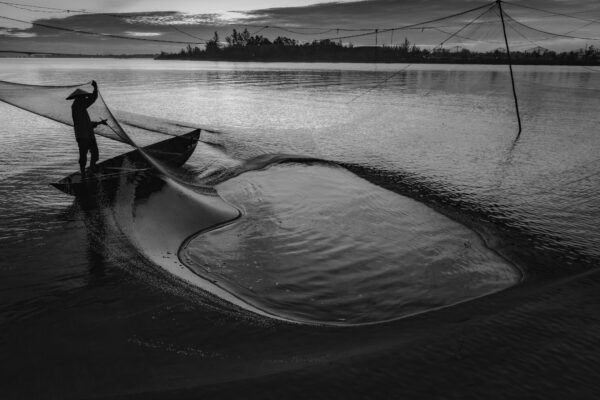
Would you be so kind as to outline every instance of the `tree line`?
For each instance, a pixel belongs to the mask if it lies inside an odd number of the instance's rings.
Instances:
[[[300,43],[294,39],[279,36],[273,41],[261,35],[251,35],[247,29],[240,32],[234,29],[231,35],[225,38],[225,45],[221,42],[217,31],[203,49],[189,45],[176,53],[161,52],[157,59],[211,60],[234,61],[285,61],[308,62],[398,62],[421,63],[459,63],[498,64],[506,62],[506,51],[502,48],[485,52],[477,52],[462,48],[438,48],[428,49],[411,44],[406,38],[401,45],[387,46],[360,46],[346,45],[330,40],[315,40],[309,43]],[[588,48],[560,53],[539,47],[525,51],[510,51],[513,64],[600,65],[600,50],[590,45]]]

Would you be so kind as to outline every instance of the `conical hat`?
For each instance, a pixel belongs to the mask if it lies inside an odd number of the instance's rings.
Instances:
[[[75,98],[79,96],[90,95],[90,93],[84,90],[80,89],[77,89],[71,93],[66,99],[66,100],[70,100]]]

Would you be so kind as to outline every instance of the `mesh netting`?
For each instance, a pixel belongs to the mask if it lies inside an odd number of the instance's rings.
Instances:
[[[29,85],[4,81],[0,81],[0,100],[20,108],[64,124],[72,126],[73,122],[71,112],[71,101],[66,99],[74,90],[79,89],[92,92],[90,83],[70,86],[51,86]],[[92,121],[107,120],[108,126],[101,125],[95,128],[95,133],[105,137],[126,143],[131,144],[128,136],[123,130],[115,119],[110,116],[110,112],[100,95],[95,103],[88,108],[88,113]]]
[[[0,81],[0,100],[17,107],[67,125],[73,126],[71,106],[72,100],[65,99],[77,88],[92,93],[93,89],[90,82],[83,84],[67,86],[53,86],[31,85],[4,81]],[[87,110],[92,122],[106,121],[106,125],[99,125],[93,130],[97,134],[127,144],[137,149],[150,164],[161,173],[168,177],[178,180],[180,175],[172,168],[148,154],[125,130],[106,104],[100,93],[98,93],[98,98]],[[169,136],[177,136],[182,133],[182,129],[188,127],[167,122],[160,125],[160,129],[151,132]],[[139,118],[132,118],[131,125],[150,131],[147,126],[140,126]],[[178,129],[170,130],[171,125]]]

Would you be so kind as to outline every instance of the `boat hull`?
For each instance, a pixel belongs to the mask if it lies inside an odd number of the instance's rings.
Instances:
[[[92,196],[100,192],[109,193],[113,191],[118,187],[120,180],[124,178],[133,179],[140,175],[154,174],[154,170],[139,151],[135,150],[96,164],[96,171],[82,180],[80,172],[74,173],[56,182],[51,185],[67,194],[75,196]],[[171,167],[178,167],[184,164],[192,155],[197,145],[201,131],[200,128],[186,134],[178,136],[144,147],[144,151],[157,160],[162,162]]]

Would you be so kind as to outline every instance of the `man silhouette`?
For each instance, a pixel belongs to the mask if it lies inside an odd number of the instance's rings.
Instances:
[[[71,107],[72,111],[73,124],[77,143],[79,148],[79,161],[82,181],[86,176],[85,168],[87,161],[87,153],[91,152],[90,170],[94,171],[95,165],[99,158],[99,153],[96,141],[94,130],[98,125],[102,124],[106,125],[106,119],[96,122],[91,121],[87,110],[96,100],[98,96],[98,90],[96,81],[92,81],[92,85],[94,89],[92,94],[81,89],[77,89],[66,98],[68,100],[74,100]]]

